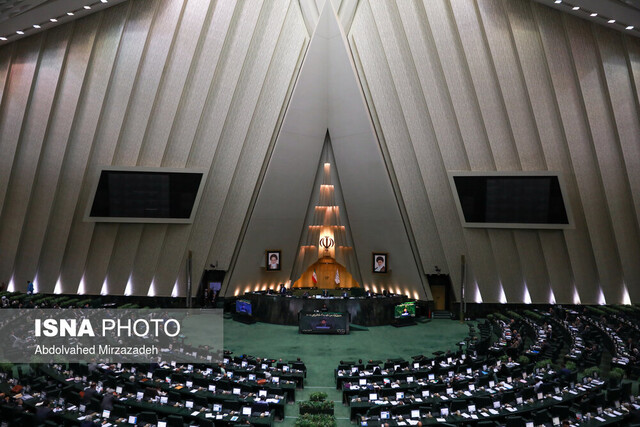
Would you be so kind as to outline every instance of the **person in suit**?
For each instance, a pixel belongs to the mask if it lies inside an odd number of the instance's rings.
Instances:
[[[342,296],[344,299],[348,299],[349,298],[349,294],[347,290],[343,290]]]
[[[281,296],[285,296],[287,292],[287,289],[285,285],[284,284],[280,284],[280,291],[279,291]]]
[[[115,399],[114,393],[113,390],[109,389],[102,398],[101,407],[102,410],[109,410],[109,411],[113,410],[113,406]]]
[[[85,388],[84,390],[83,403],[88,404],[91,402],[91,398],[92,398],[97,395],[96,387],[96,383],[92,382],[89,387]]]
[[[43,423],[52,416],[53,412],[51,407],[51,403],[48,401],[44,401],[42,405],[36,410],[35,418],[38,423]]]

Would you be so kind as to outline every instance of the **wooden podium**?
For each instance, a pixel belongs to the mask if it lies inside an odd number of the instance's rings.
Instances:
[[[338,263],[334,258],[325,256],[310,266],[293,285],[293,288],[300,287],[310,287],[315,286],[321,289],[327,289],[344,288],[359,287],[359,285],[345,267]],[[315,270],[318,282],[314,285],[312,276]],[[340,283],[336,285],[336,270],[338,272]]]

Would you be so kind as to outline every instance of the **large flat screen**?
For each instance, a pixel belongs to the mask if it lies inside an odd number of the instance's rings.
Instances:
[[[552,174],[533,175],[517,174],[499,174],[493,175],[479,174],[452,175],[455,194],[466,226],[514,228],[559,228],[570,225],[570,217],[564,201],[562,189],[558,175]]]
[[[156,168],[152,170],[143,168],[115,169],[104,168],[100,174],[87,220],[92,221],[119,222],[191,222],[200,195],[203,182],[203,172]]]
[[[236,303],[236,313],[240,313],[248,315],[252,315],[252,306],[250,301],[246,300],[237,300]]]
[[[416,309],[415,302],[407,302],[400,304],[396,305],[394,309],[394,316],[396,319],[400,318],[411,317],[415,317],[416,313]]]

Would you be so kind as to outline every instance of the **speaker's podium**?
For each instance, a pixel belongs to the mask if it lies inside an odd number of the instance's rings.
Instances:
[[[395,327],[399,327],[412,326],[417,324],[414,317],[408,314],[407,315],[403,315],[397,316],[394,320],[391,325]]]

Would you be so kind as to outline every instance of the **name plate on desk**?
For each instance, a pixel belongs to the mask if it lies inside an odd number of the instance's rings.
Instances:
[[[299,332],[307,334],[349,334],[349,323],[350,317],[349,313],[337,312],[306,312],[302,311],[299,315]]]

